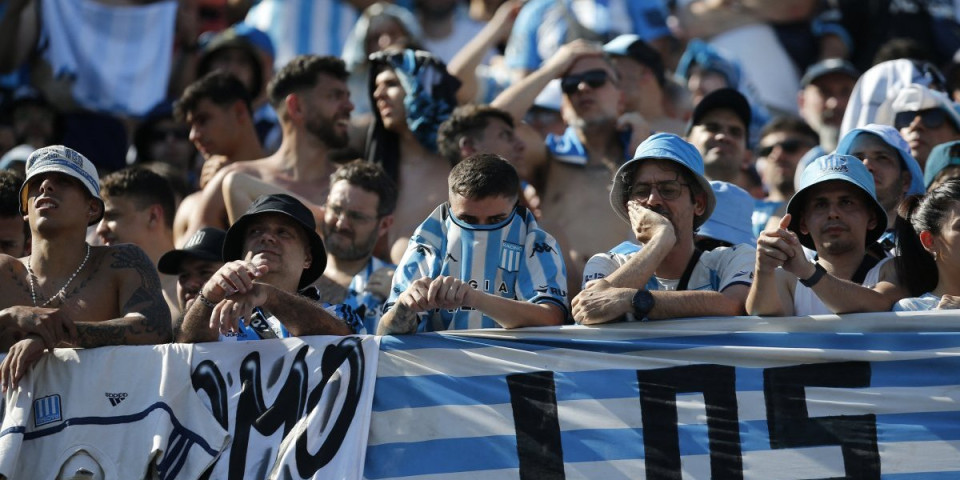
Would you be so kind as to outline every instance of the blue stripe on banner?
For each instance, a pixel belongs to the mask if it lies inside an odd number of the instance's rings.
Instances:
[[[960,343],[960,333],[955,332],[929,333],[873,333],[869,334],[849,333],[813,333],[743,332],[726,334],[666,337],[650,339],[633,339],[593,341],[577,339],[547,338],[525,338],[505,342],[471,337],[469,341],[494,345],[508,345],[513,348],[521,348],[526,350],[550,348],[564,348],[601,353],[625,353],[649,350],[680,350],[701,347],[718,346],[733,347],[796,348],[814,348],[820,350],[872,350],[902,352],[956,348]],[[459,344],[450,343],[451,340],[465,340],[451,335],[437,342],[437,347],[456,349],[461,348]],[[383,349],[411,350],[419,347],[405,344],[401,349],[388,342]]]
[[[368,446],[363,477],[371,479],[399,477],[416,475],[467,471],[488,470],[518,467],[516,440],[514,436],[487,436],[462,439],[445,439],[421,442]]]
[[[955,480],[960,477],[960,473],[954,471],[950,472],[924,472],[914,473],[892,474],[884,474],[879,477],[883,480]]]
[[[531,345],[518,340],[499,340],[483,339],[472,337],[460,337],[450,334],[440,335],[433,333],[423,333],[423,334],[400,336],[385,336],[381,337],[380,351],[384,352],[401,351],[412,351],[422,349],[436,349],[459,350],[479,348],[489,348],[494,346],[529,351],[551,350],[552,346]]]

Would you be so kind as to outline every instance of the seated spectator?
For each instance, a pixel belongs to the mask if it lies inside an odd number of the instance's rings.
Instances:
[[[873,177],[860,160],[848,155],[829,154],[818,158],[804,170],[799,188],[788,204],[787,211],[778,228],[768,228],[759,236],[753,285],[747,300],[747,311],[754,315],[805,315],[889,310],[893,303],[905,295],[906,290],[899,286],[894,266],[889,257],[879,258],[868,253],[867,246],[873,244],[883,233],[887,223],[885,210],[876,197]],[[817,262],[811,262],[804,254],[803,247],[816,250]]]
[[[703,159],[705,175],[710,180],[718,180],[736,184],[748,191],[750,187],[749,182],[745,177],[746,169],[752,167],[753,159],[750,149],[749,131],[752,117],[751,108],[747,98],[736,90],[731,88],[722,88],[709,93],[696,105],[686,138],[700,153]]]
[[[393,214],[397,200],[397,187],[380,167],[358,160],[343,165],[330,177],[331,191],[325,206],[324,220],[321,227],[327,254],[327,264],[322,276],[305,290],[305,294],[325,304],[346,304],[362,318],[366,332],[372,334],[376,332],[383,305],[390,293],[391,282],[396,266],[372,255],[379,240],[385,237],[393,222]]]
[[[960,178],[960,140],[937,145],[931,150],[924,173],[924,184],[927,192],[931,191],[941,184],[950,179],[955,178]]]
[[[200,292],[201,287],[223,266],[222,255],[223,244],[226,232],[219,229],[207,227],[200,230],[188,239],[183,248],[169,251],[160,258],[158,264],[158,272],[177,277],[177,298],[180,311],[185,312],[194,302]]]
[[[758,235],[769,225],[777,225],[785,210],[786,203],[794,194],[794,180],[798,173],[798,165],[802,157],[820,142],[816,133],[801,119],[796,117],[780,116],[771,121],[761,130],[756,148],[757,164],[764,186],[767,190],[767,197],[756,202],[752,219],[754,235]]]
[[[19,191],[23,181],[23,176],[11,171],[0,171],[0,253],[19,258],[30,254],[30,228],[19,209]]]
[[[910,197],[901,207],[902,218],[898,223],[898,229],[904,229],[899,236],[897,264],[903,284],[909,286],[911,298],[903,298],[894,305],[893,311],[910,311],[960,308],[960,263],[955,255],[957,251],[955,227],[960,219],[960,181],[951,178],[930,191],[927,195]]]
[[[629,314],[627,319],[646,320],[685,317],[743,315],[745,297],[751,282],[752,246],[742,244],[730,248],[720,247],[705,253],[694,246],[695,230],[710,218],[717,204],[716,197],[703,172],[703,160],[696,148],[675,135],[661,133],[652,136],[639,146],[633,159],[621,166],[615,177],[609,201],[619,217],[628,222],[642,248],[632,244],[631,250],[596,255],[588,262],[584,275],[586,286],[572,302],[574,320],[582,324],[596,324],[618,320]]]
[[[90,348],[107,345],[165,343],[171,339],[170,312],[164,300],[157,272],[153,264],[139,247],[132,245],[93,247],[85,242],[86,229],[100,220],[104,211],[96,169],[90,161],[75,151],[62,146],[48,146],[35,151],[27,161],[27,175],[20,191],[20,212],[28,218],[32,236],[31,256],[19,259],[0,254],[0,269],[11,274],[0,277],[0,350],[9,352],[0,366],[0,382],[5,389],[15,385],[31,365],[41,358],[43,351],[59,347]]]
[[[259,197],[250,207],[228,230],[224,241],[223,258],[226,263],[205,283],[177,327],[177,341],[187,343],[222,341],[240,341],[322,334],[344,335],[354,333],[354,328],[324,309],[319,303],[298,294],[299,290],[313,282],[322,275],[326,262],[326,253],[311,212],[301,203],[289,195],[278,194]]]
[[[685,133],[685,121],[668,116],[666,104],[669,100],[665,92],[666,79],[664,63],[660,53],[636,35],[627,34],[616,37],[603,46],[604,52],[612,56],[624,94],[625,112],[637,112],[646,120],[654,131],[681,134]]]
[[[931,149],[938,144],[960,139],[960,107],[951,100],[945,93],[915,84],[902,89],[894,100],[891,108],[894,114],[893,124],[900,132],[909,145],[911,153],[922,169],[925,165]]]
[[[756,244],[756,238],[752,232],[753,197],[747,192],[736,185],[720,181],[711,181],[710,184],[716,198],[716,202],[721,208],[714,211],[711,215],[697,230],[695,235],[697,248],[706,252],[713,250],[717,247],[733,247],[740,244],[752,245]]]
[[[519,178],[514,168],[501,157],[491,154],[478,154],[467,158],[454,167],[449,176],[449,202],[441,204],[416,230],[394,276],[393,287],[378,328],[378,334],[397,334],[430,331],[500,327],[508,328],[562,324],[567,314],[566,271],[558,245],[548,233],[540,229],[532,213],[518,205]]]

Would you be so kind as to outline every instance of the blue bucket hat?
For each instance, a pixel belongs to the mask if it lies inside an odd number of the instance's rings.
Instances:
[[[911,175],[911,182],[907,195],[921,194],[925,193],[924,174],[919,164],[910,152],[909,146],[898,130],[891,126],[876,124],[869,124],[852,130],[842,137],[838,143],[835,153],[845,155],[850,155],[851,146],[856,138],[861,134],[866,133],[872,134],[880,138],[884,143],[893,148],[900,154],[901,168],[907,169]]]
[[[754,209],[755,201],[746,191],[736,185],[721,181],[711,181],[710,183],[718,203],[723,207],[715,211],[703,225],[697,231],[698,235],[724,241],[734,245],[743,243],[755,246],[756,240],[752,231],[752,214]]]
[[[695,229],[704,223],[714,210],[716,203],[714,192],[704,175],[703,159],[698,150],[692,145],[676,135],[667,133],[658,133],[651,136],[639,145],[632,159],[624,163],[615,174],[610,195],[610,202],[613,209],[621,218],[630,223],[629,215],[626,205],[629,185],[625,185],[625,177],[633,172],[644,159],[662,159],[672,161],[684,167],[696,180],[707,196],[707,204],[703,214],[694,218],[694,225]]]
[[[960,141],[953,141],[937,145],[931,151],[928,157],[925,168],[923,182],[925,188],[929,188],[938,174],[943,170],[949,166],[956,165],[960,165]]]
[[[824,182],[836,180],[848,182],[856,186],[866,193],[872,201],[876,217],[876,225],[866,234],[866,244],[868,245],[876,241],[885,231],[887,224],[887,217],[886,212],[876,198],[873,176],[858,158],[848,155],[834,154],[819,157],[805,168],[800,178],[800,187],[787,204],[787,212],[792,216],[789,228],[796,233],[801,244],[806,247],[815,250],[815,246],[810,235],[801,233],[799,229],[800,219],[800,214],[805,203],[805,198],[811,187]]]

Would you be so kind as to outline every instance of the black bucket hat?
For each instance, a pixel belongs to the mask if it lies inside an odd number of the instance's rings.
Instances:
[[[191,236],[183,248],[169,251],[162,255],[158,262],[158,272],[177,276],[181,263],[188,258],[195,258],[200,260],[222,262],[222,253],[226,232],[220,229],[209,227],[201,229]]]
[[[288,194],[275,194],[261,196],[255,200],[244,214],[228,229],[224,243],[222,257],[225,262],[241,259],[244,255],[243,249],[244,233],[252,218],[258,215],[266,213],[277,213],[285,215],[294,220],[303,227],[310,244],[310,249],[312,260],[310,267],[304,270],[301,276],[298,288],[302,289],[312,283],[322,275],[326,264],[326,252],[321,238],[316,231],[316,223],[310,210],[298,200]]]

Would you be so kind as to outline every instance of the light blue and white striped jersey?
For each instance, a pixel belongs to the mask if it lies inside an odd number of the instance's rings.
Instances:
[[[745,244],[740,244],[732,247],[718,247],[713,250],[704,252],[691,273],[687,290],[709,290],[721,292],[734,284],[752,285],[755,259],[755,247]],[[588,281],[607,277],[623,265],[635,254],[642,250],[642,246],[631,242],[624,242],[608,252],[594,255],[587,263],[584,269],[584,286]],[[646,290],[676,290],[680,279],[661,279],[652,275],[646,286]]]
[[[395,272],[396,265],[384,261],[372,256],[365,268],[356,274],[348,287],[347,295],[343,302],[353,308],[362,318],[363,331],[358,329],[357,333],[375,334],[379,320],[382,315],[382,308],[386,299],[378,294],[372,289],[368,289],[368,281],[380,271],[382,275],[387,272]]]
[[[90,0],[42,0],[42,24],[40,44],[45,47],[42,53],[52,69],[54,77],[73,80],[72,91],[75,100],[85,108],[96,111],[130,115],[144,115],[165,98],[171,69],[177,6],[177,0],[164,0],[144,5],[129,6],[113,6]]]
[[[919,311],[936,310],[942,298],[930,292],[928,292],[920,296],[901,299],[893,306],[892,311]]]
[[[453,276],[484,292],[506,298],[535,303],[552,303],[560,307],[567,315],[566,269],[560,249],[554,238],[539,227],[532,213],[519,206],[505,221],[491,225],[470,225],[456,218],[445,204],[438,207],[416,230],[394,275],[391,294],[383,310],[388,311],[413,281],[423,277]],[[496,321],[474,309],[463,307],[455,311],[443,310],[420,313],[419,331],[455,330],[500,327]]]
[[[360,14],[347,0],[263,0],[249,10],[245,22],[267,33],[276,47],[275,68],[280,69],[297,55],[308,54],[340,56],[347,36]]]

